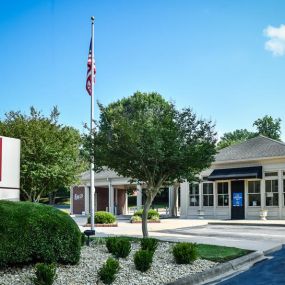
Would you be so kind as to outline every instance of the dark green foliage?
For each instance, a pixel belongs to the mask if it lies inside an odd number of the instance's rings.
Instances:
[[[153,254],[155,254],[151,251],[145,250],[140,250],[136,252],[134,256],[134,261],[136,269],[141,271],[144,272],[150,269],[153,259]]]
[[[77,225],[69,215],[53,207],[35,203],[27,202],[22,202],[0,201],[0,263],[0,267],[19,264],[27,264],[37,262],[48,262],[46,263],[56,262],[66,264],[75,264],[80,260],[81,240],[81,233]]]
[[[155,252],[156,249],[158,245],[158,240],[154,238],[144,238],[142,239],[141,240],[141,248],[142,250],[146,250],[150,251]]]
[[[86,237],[84,233],[81,233],[81,245],[84,246],[86,242]]]
[[[113,237],[108,237],[106,240],[106,246],[108,250],[109,253],[114,253],[115,251],[117,240],[119,238]]]
[[[53,284],[56,277],[56,266],[55,264],[51,264],[38,263],[35,267],[35,273],[36,277],[32,279],[33,283],[36,285],[51,285]]]
[[[116,217],[111,213],[103,211],[99,211],[95,213],[95,216],[94,220],[96,224],[112,224],[116,222]],[[89,215],[88,219],[88,223],[91,223],[91,218]]]
[[[159,220],[160,215],[159,214],[156,210],[150,209],[148,212],[148,220]],[[134,214],[134,216],[137,216],[142,217],[143,211],[142,209],[137,211]]]
[[[115,275],[118,273],[119,269],[119,263],[117,260],[110,257],[109,257],[106,262],[100,269],[98,273],[98,274],[100,278],[103,282],[105,284],[111,284],[115,279]]]
[[[197,259],[198,256],[197,245],[193,243],[189,243],[184,242],[176,244],[173,248],[173,255],[176,262],[176,263],[181,264],[189,264]]]
[[[126,258],[129,254],[131,250],[131,244],[129,240],[123,239],[118,239],[116,243],[115,244],[115,248],[113,253],[117,258],[121,257],[122,258]]]
[[[106,246],[109,252],[111,253],[118,258],[120,257],[122,258],[126,258],[129,254],[131,250],[131,244],[129,240],[127,239],[120,238],[116,237],[108,237],[106,241]]]
[[[167,101],[159,94],[154,92],[148,93],[137,92],[131,96],[117,101],[106,106],[100,105],[100,118],[98,125],[92,136],[86,135],[86,151],[92,149],[92,155],[96,158],[94,168],[99,171],[107,167],[121,176],[130,178],[138,183],[142,181],[147,181],[145,192],[144,208],[147,213],[154,199],[163,187],[185,179],[191,181],[204,169],[210,166],[216,153],[216,133],[212,122],[201,119],[189,108],[179,109],[172,103]],[[143,215],[142,224],[143,237],[148,237],[147,222],[147,215]]]

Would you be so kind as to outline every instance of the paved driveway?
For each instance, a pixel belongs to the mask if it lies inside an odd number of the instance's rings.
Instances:
[[[184,219],[166,219],[157,224],[149,224],[149,232],[150,236],[156,237],[161,239],[175,241],[184,241],[200,243],[238,247],[246,249],[266,251],[285,243],[285,227],[269,226],[228,225],[210,225],[207,221]],[[116,235],[137,236],[142,236],[141,224],[132,224],[127,221],[121,221],[119,220],[117,228],[96,228],[96,236]],[[86,229],[81,226],[86,223],[86,217],[76,217],[75,219],[82,231]]]
[[[281,244],[285,244],[285,227],[269,226],[258,226],[236,225],[205,225],[207,226],[195,227],[187,227],[172,229],[167,229],[159,231],[161,233],[187,237],[188,239],[192,239],[196,242],[239,247],[247,249],[266,251],[277,246]],[[285,273],[285,267],[284,270]]]
[[[251,269],[224,281],[218,282],[213,284],[226,285],[268,285],[278,285],[285,284],[285,248],[276,252],[270,255],[270,259],[261,262],[252,267]]]

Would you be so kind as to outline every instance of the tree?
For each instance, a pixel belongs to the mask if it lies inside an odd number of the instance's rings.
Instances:
[[[104,165],[121,175],[130,178],[138,183],[145,183],[146,200],[144,204],[142,219],[142,230],[144,238],[148,236],[147,223],[147,213],[155,197],[162,187],[187,178],[191,182],[200,171],[210,165],[216,152],[215,148],[216,136],[212,122],[200,119],[188,108],[178,111],[173,104],[169,103],[156,93],[144,93],[136,92],[133,96],[119,100],[105,107],[99,104],[101,113],[97,131],[93,133],[93,154],[95,158],[95,171],[101,171]]]
[[[20,177],[21,191],[25,199],[31,201],[38,202],[42,195],[47,195],[55,191],[59,188],[69,186],[77,180],[77,176],[83,169],[84,163],[79,156],[81,141],[80,133],[74,128],[67,126],[63,126],[58,123],[59,114],[58,109],[54,107],[49,117],[45,117],[33,107],[31,107],[29,116],[19,112],[10,112],[5,115],[5,119],[0,122],[0,135],[17,138],[21,140],[21,158]]]
[[[251,132],[246,129],[237,129],[236,131],[224,133],[217,145],[217,149],[219,149],[219,150],[229,146],[235,144],[245,141],[256,136],[257,134],[253,132]]]
[[[260,134],[273,139],[277,140],[281,140],[281,120],[280,118],[274,119],[270,116],[269,115],[265,115],[265,116],[254,121],[253,126],[255,126],[257,129],[258,134]]]

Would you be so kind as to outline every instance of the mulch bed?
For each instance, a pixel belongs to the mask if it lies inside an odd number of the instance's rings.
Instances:
[[[118,227],[118,224],[116,223],[114,224],[95,224],[95,227]],[[84,227],[91,227],[91,224],[85,224]]]

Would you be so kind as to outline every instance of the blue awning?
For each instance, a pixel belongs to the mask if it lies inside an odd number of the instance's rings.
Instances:
[[[224,180],[239,179],[243,179],[256,178],[261,179],[262,177],[262,166],[258,166],[256,167],[249,167],[237,168],[217,169],[213,170],[213,172],[208,176],[207,180],[213,181],[218,180]]]

